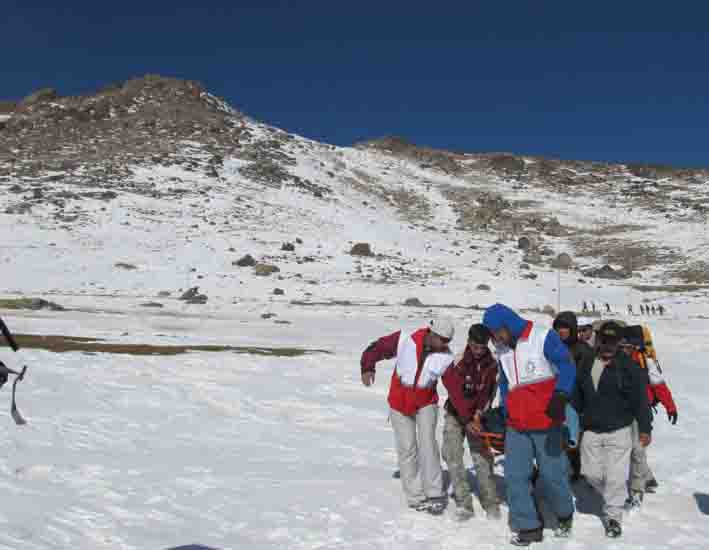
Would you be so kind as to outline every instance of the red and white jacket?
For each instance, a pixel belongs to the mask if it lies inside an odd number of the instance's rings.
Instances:
[[[549,329],[529,323],[518,339],[514,348],[498,350],[498,361],[507,383],[501,386],[506,396],[507,423],[511,428],[521,431],[550,429],[555,423],[545,412],[556,386],[558,370],[545,356],[544,349]]]
[[[374,371],[379,360],[396,358],[395,368],[392,374],[388,398],[388,402],[391,408],[404,415],[411,416],[424,407],[438,403],[437,381],[453,363],[454,357],[452,353],[427,353],[424,349],[424,338],[431,329],[423,328],[410,334],[402,331],[384,337],[371,344],[363,353],[361,361],[361,372]]]

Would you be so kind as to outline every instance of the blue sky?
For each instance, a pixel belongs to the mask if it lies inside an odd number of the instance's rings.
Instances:
[[[90,92],[105,84],[150,72],[198,80],[238,108],[263,121],[312,138],[339,144],[386,135],[401,135],[416,143],[464,151],[504,151],[567,158],[709,166],[706,136],[709,125],[709,32],[709,4],[705,2],[645,2],[471,1],[405,2],[395,1],[238,1],[174,2],[125,0],[119,3],[85,2],[35,2],[4,0],[0,25],[0,98],[19,98],[40,87],[50,86],[67,95]]]

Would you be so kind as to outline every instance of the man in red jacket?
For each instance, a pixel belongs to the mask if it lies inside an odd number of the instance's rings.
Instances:
[[[481,324],[474,324],[469,328],[467,345],[462,355],[456,362],[454,367],[448,369],[441,379],[449,394],[445,407],[446,412],[443,433],[443,457],[448,467],[454,491],[457,515],[462,519],[466,519],[474,515],[473,501],[464,464],[464,443],[467,439],[473,463],[477,474],[481,504],[488,517],[496,519],[500,517],[499,503],[493,474],[494,466],[493,456],[476,434],[480,432],[481,414],[490,407],[496,393],[497,363],[488,346],[491,333]]]
[[[446,499],[443,488],[439,446],[435,434],[438,410],[437,381],[455,360],[448,346],[454,335],[453,322],[445,317],[431,321],[429,326],[410,333],[399,331],[373,342],[364,352],[361,359],[361,371],[362,383],[366,386],[371,386],[375,379],[376,363],[382,360],[396,358],[395,368],[391,378],[388,400],[390,408],[390,417],[395,437],[401,482],[409,507],[413,509],[439,515],[445,510]]]

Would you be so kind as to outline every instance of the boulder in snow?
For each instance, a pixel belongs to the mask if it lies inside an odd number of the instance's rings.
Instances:
[[[280,269],[276,266],[270,264],[262,263],[257,263],[254,267],[254,274],[257,276],[269,276],[275,273],[280,272]]]
[[[257,264],[256,260],[249,254],[247,254],[241,258],[231,264],[240,267],[252,267]]]
[[[355,256],[369,257],[373,256],[371,245],[368,243],[357,243],[352,247],[350,251],[350,255]]]

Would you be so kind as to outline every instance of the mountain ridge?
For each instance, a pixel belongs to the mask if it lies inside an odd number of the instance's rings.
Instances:
[[[546,159],[502,153],[459,153],[417,146],[400,137],[378,138],[344,148],[307,139],[253,120],[195,82],[150,75],[105,88],[94,95],[62,98],[52,89],[39,90],[21,101],[0,127],[0,209],[9,219],[30,221],[49,231],[65,231],[85,239],[104,224],[113,223],[113,233],[129,242],[143,237],[132,218],[138,217],[146,233],[154,223],[174,228],[165,245],[176,250],[181,242],[206,242],[218,237],[240,242],[286,240],[299,228],[320,242],[321,249],[311,248],[306,256],[321,263],[320,281],[330,276],[369,285],[374,281],[416,280],[414,263],[420,263],[428,281],[438,259],[420,260],[433,248],[458,259],[446,271],[464,280],[467,270],[534,283],[533,272],[553,268],[554,257],[564,251],[573,255],[580,278],[609,272],[594,270],[608,263],[630,283],[709,282],[708,266],[701,260],[709,242],[702,231],[709,209],[709,178],[706,172]],[[353,241],[373,240],[391,263],[366,274],[362,260],[337,261]],[[521,249],[518,239],[529,235],[534,247]],[[234,260],[227,254],[218,261],[226,263]]]

